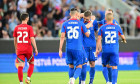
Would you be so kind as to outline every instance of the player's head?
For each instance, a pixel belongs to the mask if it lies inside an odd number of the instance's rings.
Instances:
[[[84,22],[86,22],[90,21],[92,14],[90,10],[88,10],[84,12],[84,16],[83,19],[84,17]]]
[[[23,13],[22,15],[21,13],[20,19],[21,17],[21,21],[27,21],[28,23],[29,18],[29,14],[27,13]]]
[[[113,14],[111,13],[107,13],[106,16],[106,21],[108,22],[112,22],[113,20]]]
[[[106,14],[111,13],[113,14],[113,10],[111,9],[107,9],[105,13],[105,15],[106,17]]]
[[[79,11],[75,8],[72,8],[70,11],[70,16],[73,17],[77,17],[79,15]]]

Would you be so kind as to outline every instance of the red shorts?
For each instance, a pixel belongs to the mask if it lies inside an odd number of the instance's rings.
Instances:
[[[17,63],[21,62],[25,62],[25,56],[27,58],[27,62],[33,62],[34,60],[34,58],[33,53],[28,53],[24,54],[21,54],[17,55],[16,61]]]

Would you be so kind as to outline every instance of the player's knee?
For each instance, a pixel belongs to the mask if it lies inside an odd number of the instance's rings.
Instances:
[[[111,67],[108,63],[106,66],[107,68],[111,68]]]
[[[95,61],[90,61],[89,64],[90,62],[90,67],[95,67]]]
[[[107,66],[103,64],[102,66],[105,67]]]
[[[30,64],[34,64],[34,61],[30,62],[28,63]]]
[[[77,68],[82,68],[82,65],[78,65],[78,66],[75,67]]]
[[[70,64],[69,65],[70,68],[74,68],[74,65]]]
[[[16,63],[18,66],[23,67],[24,66],[24,62],[19,62],[21,63]]]
[[[112,66],[112,69],[117,69],[117,66]]]

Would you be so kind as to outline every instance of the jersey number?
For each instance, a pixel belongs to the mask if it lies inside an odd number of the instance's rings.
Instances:
[[[112,39],[116,38],[116,31],[113,31],[109,32],[111,31],[107,31],[104,33],[108,35],[105,37],[105,43],[108,43],[106,44],[111,43],[117,43],[115,42],[117,41]],[[111,38],[110,39],[110,40],[107,39]],[[111,37],[111,35],[112,35],[112,36]]]
[[[71,29],[67,32],[68,36],[68,39],[73,39],[71,38],[78,39],[79,35],[79,32],[75,29],[79,29],[79,26],[76,26],[73,28],[70,26],[66,28]]]
[[[17,37],[17,43],[28,43],[28,41],[25,41],[25,38],[28,37],[28,32],[22,32],[24,33],[20,32],[18,32],[16,33],[20,35]],[[22,37],[23,34],[25,34],[23,37],[23,41],[20,41],[19,38]]]

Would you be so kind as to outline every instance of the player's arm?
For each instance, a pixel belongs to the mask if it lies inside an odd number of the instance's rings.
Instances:
[[[100,51],[101,43],[101,36],[98,36],[97,40],[96,49],[96,55],[97,57]]]
[[[93,23],[95,19],[95,16],[93,15],[91,16],[91,20],[86,26],[87,30],[88,29],[93,26]]]
[[[43,6],[47,4],[48,2],[48,0],[45,0],[42,4]]]
[[[82,30],[86,37],[89,37],[90,35],[87,31],[87,29],[85,25],[84,24],[83,22],[82,24]]]
[[[17,55],[16,49],[17,51],[17,39],[18,38],[14,37],[14,40],[15,52]]]
[[[35,54],[37,57],[38,53],[38,50],[36,44],[35,38],[34,37],[30,37],[31,39],[32,44],[35,50]]]
[[[121,43],[122,42],[127,43],[127,42],[124,35],[120,26],[118,25],[117,25],[119,30],[119,34],[122,39]]]
[[[63,23],[61,30],[60,45],[59,46],[59,56],[61,59],[62,55],[62,48],[64,43],[66,30],[65,23]]]
[[[63,32],[61,33],[60,42],[59,49],[59,53],[60,59],[62,56],[62,48],[64,43],[65,37],[65,33]]]

